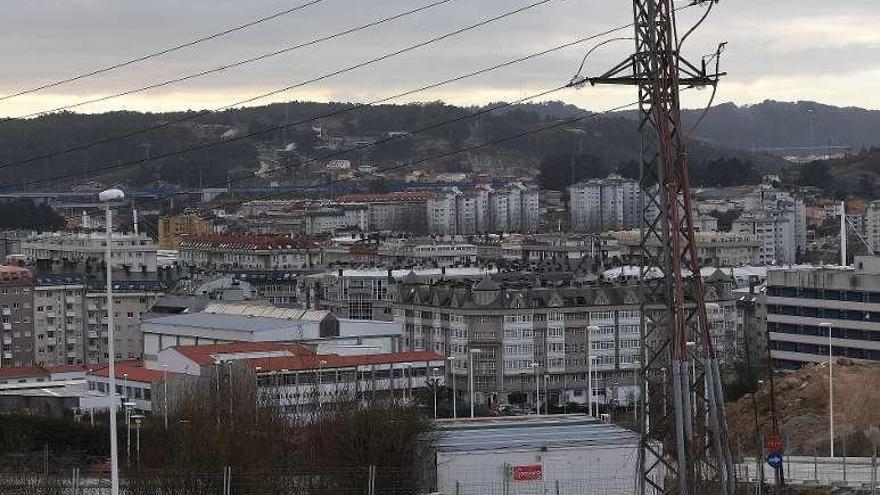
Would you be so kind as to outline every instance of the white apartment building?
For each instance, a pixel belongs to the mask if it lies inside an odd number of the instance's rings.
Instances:
[[[466,191],[456,188],[450,188],[427,202],[428,232],[435,235],[462,235],[482,233],[532,232],[539,228],[541,219],[540,206],[540,193],[537,188],[520,183],[512,183],[495,190],[484,186]]]
[[[637,181],[623,178],[615,173],[604,179],[594,179],[575,184],[569,188],[570,198],[570,216],[572,229],[581,232],[599,232],[607,230],[620,230],[633,228],[639,225],[641,213],[642,195]]]
[[[34,332],[34,363],[45,366],[102,363],[108,360],[108,318],[103,280],[86,282],[81,276],[45,274],[35,276],[33,312]],[[114,281],[114,336],[116,357],[120,359],[136,359],[142,357],[143,337],[140,326],[140,318],[162,294],[161,284],[157,281]]]
[[[867,241],[872,254],[877,254],[880,250],[880,201],[871,201],[867,206],[865,213],[865,223],[864,230]]]
[[[795,263],[798,251],[798,245],[795,232],[795,223],[791,215],[787,215],[782,213],[765,211],[744,214],[732,223],[732,232],[737,233],[751,234],[757,237],[759,243],[758,258],[758,263],[765,264],[788,264]]]
[[[218,268],[281,269],[306,269],[322,265],[322,253],[319,245],[308,239],[280,236],[240,234],[242,235],[217,235],[193,237],[182,241],[179,246],[180,259],[184,263],[191,266]]]
[[[53,233],[36,235],[22,241],[21,246],[22,254],[29,260],[36,262],[57,262],[88,266],[89,264],[98,270],[104,261],[106,245],[106,237],[104,233]],[[123,233],[114,233],[112,239],[111,267],[115,270],[134,272],[156,272],[158,246],[151,238],[144,234]]]

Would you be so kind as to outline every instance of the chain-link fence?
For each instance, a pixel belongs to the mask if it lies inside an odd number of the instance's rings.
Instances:
[[[623,493],[635,493],[635,480],[633,476],[625,477],[608,476],[591,479],[563,480],[512,481],[500,482],[456,482],[455,487],[455,493],[442,495],[619,495]]]
[[[880,494],[880,463],[877,458],[863,457],[837,457],[833,458],[813,456],[784,456],[782,467],[782,473],[787,484],[822,486],[833,486],[857,488],[871,494]],[[737,466],[738,478],[742,483],[758,484],[762,482],[772,485],[775,480],[774,469],[762,461],[754,458],[744,458],[742,463]]]
[[[167,470],[122,473],[120,481],[120,493],[126,495],[200,495],[207,494],[230,495],[407,495],[418,493],[406,480],[404,474],[395,469],[370,466],[360,467],[330,467],[309,471],[261,470],[237,471],[233,468],[226,467],[216,471],[204,471],[172,472]],[[0,495],[110,495],[110,475],[103,470],[97,471],[75,467],[65,471],[53,468],[47,470],[7,469],[0,472]]]

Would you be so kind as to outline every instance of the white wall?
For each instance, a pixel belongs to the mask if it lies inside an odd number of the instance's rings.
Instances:
[[[590,446],[571,448],[553,448],[543,453],[539,449],[521,450],[503,450],[460,452],[437,452],[437,468],[438,492],[444,495],[483,495],[487,493],[506,493],[510,495],[544,493],[534,486],[539,483],[508,481],[509,491],[503,491],[507,466],[543,464],[543,479],[550,493],[554,493],[553,481],[584,481],[583,486],[592,491],[574,492],[569,489],[564,493],[635,493],[637,446],[633,445],[608,447]],[[567,486],[577,486],[581,483],[572,483]]]

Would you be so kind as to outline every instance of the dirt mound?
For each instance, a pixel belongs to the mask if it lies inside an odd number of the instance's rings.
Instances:
[[[829,388],[828,363],[822,363],[785,375],[777,375],[775,380],[776,400],[780,433],[786,442],[786,452],[795,455],[829,455],[829,413],[828,400]],[[835,362],[833,373],[834,387],[835,453],[851,455],[872,455],[876,441],[880,441],[880,365],[855,363],[848,359],[840,358]],[[772,431],[770,384],[766,382],[753,394],[747,394],[734,403],[727,404],[726,409],[733,448],[753,455],[759,444],[755,437],[766,438]]]

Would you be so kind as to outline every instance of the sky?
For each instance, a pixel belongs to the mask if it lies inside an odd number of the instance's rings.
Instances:
[[[684,52],[694,61],[713,51],[719,42],[728,42],[721,68],[728,73],[718,90],[715,103],[753,104],[769,99],[784,101],[811,100],[833,105],[880,109],[880,91],[875,90],[880,71],[880,15],[875,0],[721,0],[705,23],[685,45]],[[300,0],[0,0],[4,14],[0,18],[0,94],[9,94],[96,69],[198,38],[305,2]],[[628,0],[553,0],[548,3],[469,32],[388,60],[252,103],[294,100],[337,101],[370,101],[503,62],[631,22],[632,8]],[[529,4],[535,0],[452,0],[445,4],[377,27],[235,69],[151,91],[81,107],[75,111],[215,109],[365,61]],[[323,0],[317,4],[248,29],[139,64],[36,93],[0,101],[0,115],[14,117],[76,103],[194,73],[308,41],[427,4],[432,0]],[[585,52],[602,39],[632,36],[631,28],[585,44],[394,102],[439,100],[464,105],[513,100],[554,88],[571,80]],[[562,100],[596,112],[633,101],[634,87],[588,87],[561,91],[542,99]],[[634,42],[625,39],[602,45],[588,59],[585,72],[593,76],[628,56]],[[703,107],[709,98],[709,91],[689,91],[683,95],[684,107]],[[703,12],[696,6],[679,12],[679,32],[686,30]]]

